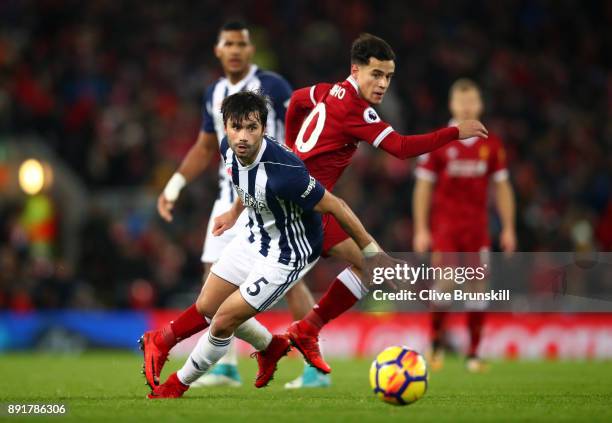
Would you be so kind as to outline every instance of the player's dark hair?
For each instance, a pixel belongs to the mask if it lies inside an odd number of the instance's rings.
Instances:
[[[242,91],[227,97],[223,101],[221,107],[221,111],[223,118],[224,126],[228,121],[237,122],[241,122],[245,119],[253,117],[261,123],[265,127],[267,121],[268,109],[268,105],[269,101],[267,97],[260,93],[251,91]]]
[[[367,65],[371,57],[375,58],[382,61],[395,60],[395,53],[389,44],[383,39],[368,33],[362,33],[353,43],[351,49],[351,64]]]
[[[238,31],[247,30],[249,29],[246,24],[242,21],[238,20],[231,20],[223,24],[219,30],[218,36],[220,37],[221,32],[226,31]]]

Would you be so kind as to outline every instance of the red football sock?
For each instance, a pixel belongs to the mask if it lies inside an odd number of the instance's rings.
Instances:
[[[181,313],[177,318],[162,328],[156,337],[155,342],[165,346],[168,350],[180,341],[189,337],[195,334],[209,326],[209,324],[204,317],[197,310],[195,304],[194,304]]]
[[[334,281],[320,300],[313,308],[300,322],[303,329],[314,334],[318,334],[322,327],[331,320],[337,317],[352,307],[358,300],[344,284],[338,278]],[[307,323],[310,325],[302,325],[302,323]]]
[[[447,312],[432,312],[432,348],[435,352],[442,348],[444,332],[443,330],[447,315]]]
[[[476,357],[481,338],[483,328],[484,324],[485,313],[481,312],[468,312],[467,316],[467,320],[468,328],[470,336],[470,343],[468,353],[468,357]]]

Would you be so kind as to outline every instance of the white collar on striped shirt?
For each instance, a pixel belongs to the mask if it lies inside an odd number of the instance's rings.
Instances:
[[[254,76],[258,69],[257,65],[252,64],[250,67],[249,71],[245,77],[241,80],[235,84],[232,84],[229,79],[230,78],[226,78],[227,86],[229,91],[232,92],[237,92],[248,84],[253,76]]]
[[[241,161],[236,158],[236,160],[239,170],[249,170],[256,166],[260,161],[267,146],[267,142],[265,137],[264,137],[261,144],[259,151],[254,161],[250,165],[244,166],[239,162]]]

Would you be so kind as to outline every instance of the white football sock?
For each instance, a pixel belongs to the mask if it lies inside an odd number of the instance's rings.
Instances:
[[[250,318],[237,328],[235,332],[236,337],[245,341],[253,346],[258,351],[265,350],[269,345],[272,339],[272,335],[269,330],[254,318]]]
[[[208,334],[204,334],[199,340],[196,346],[186,361],[184,365],[177,373],[178,379],[184,384],[189,385],[209,370],[211,366],[215,364],[222,356],[226,354],[233,337],[223,338],[219,338],[212,335],[209,330]]]
[[[237,356],[236,345],[235,347],[236,341],[234,340],[233,339],[229,346],[227,353],[216,363],[219,364],[224,364],[233,366],[237,366]]]

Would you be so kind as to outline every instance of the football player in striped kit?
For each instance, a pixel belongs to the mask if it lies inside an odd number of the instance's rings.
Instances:
[[[165,383],[155,386],[154,381],[147,378],[152,388],[149,398],[178,398],[225,354],[234,335],[250,343],[255,348],[259,369],[255,383],[256,388],[266,386],[274,374],[277,361],[290,350],[290,341],[287,335],[273,335],[252,317],[271,307],[316,264],[322,251],[323,237],[321,213],[330,213],[361,249],[364,257],[370,257],[369,251],[380,251],[374,240],[346,204],[328,191],[309,174],[303,162],[285,147],[264,135],[268,112],[266,99],[257,93],[243,91],[224,99],[221,109],[227,136],[223,138],[220,147],[225,171],[238,195],[230,210],[214,219],[213,235],[218,236],[232,228],[246,207],[248,223],[223,251],[218,261],[213,265],[196,303],[181,316],[193,312],[199,317],[199,326],[186,331],[176,330],[184,324],[174,321],[159,331],[147,332],[144,337],[161,339],[159,343],[145,345],[145,362],[156,363],[155,371],[158,378],[169,349],[179,341],[210,325],[208,336],[202,336],[182,368],[170,376]]]
[[[202,173],[218,150],[220,141],[225,135],[220,108],[222,101],[228,96],[244,90],[259,90],[270,98],[266,128],[267,134],[275,138],[279,143],[284,143],[285,117],[287,104],[292,93],[292,89],[286,80],[276,73],[262,70],[252,63],[254,47],[250,40],[248,28],[242,22],[229,22],[221,28],[215,50],[215,54],[223,67],[224,75],[206,88],[204,99],[203,122],[197,140],[187,154],[176,172],[169,181],[158,199],[158,212],[167,221],[172,221],[172,210],[183,187]],[[214,204],[207,229],[201,260],[204,266],[204,281],[211,265],[217,261],[226,245],[236,236],[238,229],[246,225],[246,214],[242,215],[234,228],[217,237],[213,236],[212,231],[214,218],[230,209],[235,199],[231,181],[221,166],[219,170],[219,185],[218,196]],[[233,345],[226,356],[222,358],[214,369],[192,386],[212,386],[219,385],[240,386],[241,380],[237,368],[237,355]],[[286,298],[294,319],[301,319],[314,304],[311,293],[303,282],[298,282],[288,294]],[[288,387],[311,387],[330,386],[330,377],[319,372],[315,368],[305,364],[304,373],[294,381],[289,383]]]

